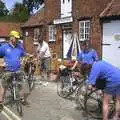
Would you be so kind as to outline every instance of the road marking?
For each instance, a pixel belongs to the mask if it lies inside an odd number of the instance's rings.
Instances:
[[[4,112],[4,111],[0,112],[9,120],[14,120],[12,119]]]
[[[14,112],[13,112],[5,106],[4,105],[4,109],[10,114],[11,114],[11,116],[17,120],[23,120],[20,118],[16,115],[15,114]]]

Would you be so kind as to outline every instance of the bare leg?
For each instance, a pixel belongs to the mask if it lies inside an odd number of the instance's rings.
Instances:
[[[103,99],[103,120],[108,120],[109,108],[110,95],[106,94],[104,94]]]
[[[48,80],[47,76],[47,72],[44,68],[43,73],[43,77],[45,81]]]
[[[120,111],[120,96],[118,96],[116,97],[115,106],[115,114],[113,118],[113,120],[118,120]]]

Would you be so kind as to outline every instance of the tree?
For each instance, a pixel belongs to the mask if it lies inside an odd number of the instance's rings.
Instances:
[[[23,0],[23,4],[27,7],[29,15],[33,14],[33,11],[38,9],[40,6],[41,5],[43,4],[44,0]]]
[[[0,16],[4,16],[8,14],[9,12],[4,3],[0,0]]]
[[[29,13],[28,15],[28,10],[24,5],[24,4],[16,2],[14,5],[12,10],[11,11],[11,16],[12,16],[18,21],[23,22],[27,20],[28,18]]]

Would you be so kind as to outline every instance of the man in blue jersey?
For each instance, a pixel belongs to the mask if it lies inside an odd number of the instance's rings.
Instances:
[[[0,104],[1,106],[3,102],[3,98],[5,91],[5,90],[7,87],[8,83],[7,83],[10,78],[11,74],[11,72],[12,72],[16,71],[14,72],[20,71],[21,64],[20,59],[22,57],[26,54],[24,50],[23,45],[19,42],[18,41],[19,37],[20,38],[19,32],[15,31],[11,31],[9,35],[10,38],[9,39],[8,43],[5,43],[7,44],[1,46],[0,49],[0,56],[3,57],[4,61],[4,63],[0,65],[3,67],[4,67],[4,72],[2,72],[0,83]]]
[[[88,40],[86,40],[82,42],[81,45],[81,51],[77,57],[77,59],[75,63],[72,68],[73,70],[77,65],[78,63],[82,64],[80,63],[85,63],[92,64],[94,62],[99,60],[99,58],[96,51],[95,50],[95,49],[90,48],[90,44]]]
[[[97,88],[99,89],[102,88],[104,92],[103,101],[103,120],[108,120],[109,110],[109,103],[111,96],[114,96],[116,101],[115,102],[115,113],[113,119],[114,120],[118,120],[119,115],[120,111],[120,69],[119,69],[104,61],[99,61],[97,62],[92,63],[94,64],[89,64],[85,63],[81,65],[81,73],[84,74],[88,74],[88,83],[89,89],[92,89],[90,90]]]

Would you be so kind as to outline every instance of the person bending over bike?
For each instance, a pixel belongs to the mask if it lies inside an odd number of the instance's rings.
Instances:
[[[96,89],[94,88],[103,89],[103,90],[104,93],[102,103],[103,101],[103,120],[108,120],[109,110],[109,104],[111,96],[115,97],[115,113],[113,117],[113,120],[118,120],[118,119],[120,112],[120,69],[119,69],[116,67],[104,61],[99,61],[95,62],[93,64],[89,64],[85,63],[81,65],[81,73],[83,74],[87,74],[88,76],[88,88],[92,90]]]
[[[4,64],[1,65],[4,67],[3,73],[2,71],[1,75],[2,73],[1,77],[2,75],[0,82],[0,106],[3,106],[3,96],[5,95],[5,91],[8,86],[8,80],[9,80],[11,76],[11,72],[15,72],[20,71],[21,66],[20,59],[22,57],[26,55],[25,51],[24,50],[23,45],[19,42],[18,41],[19,37],[20,38],[19,32],[15,31],[11,31],[9,34],[9,39],[8,43],[5,43],[7,44],[1,46],[0,49],[0,56],[3,57],[4,61]]]

